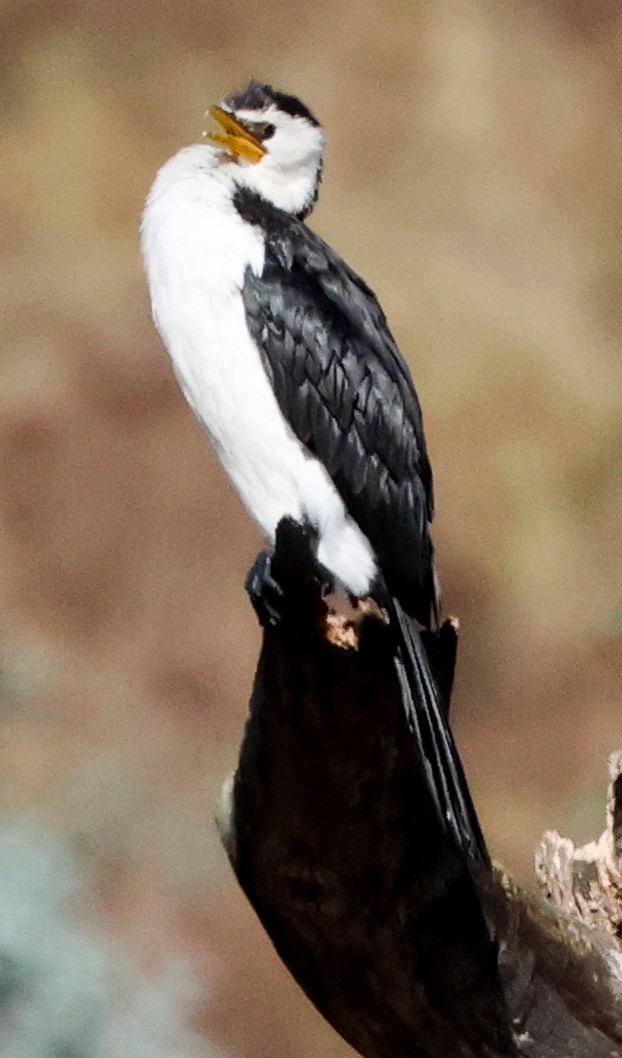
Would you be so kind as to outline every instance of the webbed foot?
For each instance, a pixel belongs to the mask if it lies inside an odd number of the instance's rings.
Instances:
[[[259,553],[246,578],[245,587],[260,623],[264,627],[275,627],[282,621],[285,596],[281,586],[272,574],[272,565],[273,553],[272,549],[267,549]]]

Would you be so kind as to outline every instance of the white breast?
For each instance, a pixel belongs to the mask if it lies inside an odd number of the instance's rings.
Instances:
[[[346,589],[357,595],[366,594],[377,570],[369,542],[347,516],[342,502],[324,468],[299,443],[285,421],[247,327],[241,293],[247,267],[260,274],[265,259],[261,232],[244,223],[232,204],[231,187],[218,163],[218,152],[201,144],[182,151],[162,167],[149,194],[142,222],[142,249],[151,294],[153,315],[186,398],[208,434],[221,461],[248,510],[269,540],[273,540],[278,521],[286,514],[299,521],[308,517],[320,532],[318,558]]]

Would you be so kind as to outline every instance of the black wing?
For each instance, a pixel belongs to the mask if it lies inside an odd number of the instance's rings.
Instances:
[[[432,476],[425,444],[420,406],[410,376],[374,294],[321,239],[300,222],[248,195],[239,203],[247,219],[263,228],[266,239],[265,265],[260,277],[247,272],[243,294],[248,324],[262,355],[283,413],[300,441],[325,464],[348,510],[374,547],[391,597],[388,602],[396,643],[396,665],[406,717],[423,761],[439,820],[453,843],[467,859],[489,864],[488,854],[448,722],[447,712],[453,672],[453,653],[446,668],[446,647],[441,632],[431,631],[425,645],[410,617],[427,626],[436,608],[432,547],[428,527],[433,515]]]
[[[422,634],[396,601],[392,600],[390,610],[397,641],[396,670],[401,690],[401,696],[408,724],[424,763],[430,790],[443,829],[467,859],[477,860],[490,869],[490,858],[459,755],[448,721],[450,686],[443,688],[431,660],[437,652],[436,661],[440,661],[439,654],[448,652],[454,659],[457,643],[455,627],[448,621],[437,631]],[[451,671],[448,680],[454,679]],[[428,639],[424,644],[423,635]]]
[[[389,592],[399,598],[404,608],[426,626],[435,607],[433,552],[428,526],[433,514],[432,474],[426,451],[420,406],[408,371],[388,327],[386,319],[371,289],[316,235],[299,221],[246,193],[239,193],[235,203],[246,219],[262,227],[266,238],[265,264],[260,277],[248,270],[243,293],[249,329],[260,349],[280,406],[298,439],[326,466],[346,507],[374,548]]]

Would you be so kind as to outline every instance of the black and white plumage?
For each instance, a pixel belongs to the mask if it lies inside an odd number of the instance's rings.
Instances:
[[[427,625],[436,606],[432,547],[428,526],[433,515],[431,470],[426,452],[420,407],[407,370],[376,299],[364,282],[316,235],[296,219],[267,208],[257,195],[239,190],[233,200],[241,215],[262,230],[265,240],[264,268],[259,276],[248,270],[242,294],[250,333],[257,346],[280,407],[296,437],[326,469],[350,517],[371,544],[377,566],[376,579],[354,594],[382,593],[383,587],[423,624]]]
[[[433,491],[419,402],[409,373],[373,291],[303,221],[318,196],[324,135],[312,113],[296,99],[254,82],[211,111],[225,131],[210,136],[210,143],[185,148],[162,167],[150,192],[142,222],[142,246],[155,320],[182,388],[248,510],[271,543],[280,520],[286,516],[314,527],[318,561],[335,584],[356,597],[374,596],[388,607],[400,646],[396,656],[409,720],[427,763],[441,825],[464,855],[488,865],[488,855],[444,713],[444,706],[421,635],[413,620],[434,631],[438,605],[429,524],[433,515]]]
[[[462,922],[463,898],[456,899],[452,921],[421,943],[422,1009],[434,1009],[442,1002],[432,979],[427,983],[424,952],[437,946],[436,960],[457,959],[452,978],[478,979],[478,996],[469,996],[467,982],[457,1002],[490,1011],[487,1055],[515,1054],[498,974],[496,946],[478,902],[476,878],[489,878],[490,861],[447,720],[447,672],[451,680],[455,632],[437,628],[438,605],[430,524],[433,514],[433,488],[419,402],[408,370],[373,291],[303,222],[316,201],[322,168],[323,131],[303,103],[255,81],[211,112],[224,131],[208,136],[210,142],[183,149],[162,167],[149,194],[142,222],[142,247],[155,321],[183,391],[247,509],[272,544],[280,521],[287,517],[310,528],[318,563],[330,583],[356,597],[372,596],[388,610],[402,703],[429,789],[428,804],[405,806],[404,811],[420,812],[433,845],[429,906],[420,908],[421,939],[451,893],[469,893],[467,917]],[[460,1044],[455,1054],[473,1056],[468,1046]]]

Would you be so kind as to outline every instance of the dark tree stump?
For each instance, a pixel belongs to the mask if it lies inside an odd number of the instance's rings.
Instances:
[[[494,989],[484,987],[490,968],[477,959],[476,925],[483,913],[500,945],[500,966],[519,1054],[533,1058],[609,1058],[622,1055],[622,959],[607,940],[561,914],[537,895],[519,890],[508,876],[470,864],[468,870],[448,842],[432,807],[424,769],[405,719],[395,672],[392,641],[378,608],[348,613],[329,608],[322,596],[304,534],[290,523],[280,525],[272,568],[286,595],[281,625],[265,630],[247,727],[221,833],[236,875],[285,964],[323,1015],[366,1058],[505,1058],[515,1050],[503,1044],[495,1026],[498,1013]]]

